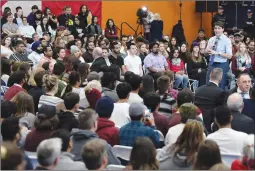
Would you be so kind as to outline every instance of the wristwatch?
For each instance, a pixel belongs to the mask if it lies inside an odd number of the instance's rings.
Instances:
[[[220,57],[222,53],[220,52],[218,52],[218,54]]]

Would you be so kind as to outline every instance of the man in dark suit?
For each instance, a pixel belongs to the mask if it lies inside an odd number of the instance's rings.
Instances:
[[[242,96],[238,93],[234,93],[228,97],[227,104],[232,116],[231,128],[234,130],[242,132],[249,134],[254,134],[254,120],[249,117],[241,113],[242,110],[244,106],[243,100]],[[218,128],[218,127],[215,123],[213,126],[213,130],[217,130]],[[223,115],[225,114],[223,113],[222,113]]]
[[[251,78],[249,74],[247,73],[242,73],[238,76],[237,81],[237,87],[234,88],[230,90],[230,94],[237,93],[239,93],[242,97],[244,99],[250,99],[251,83]]]
[[[208,84],[198,88],[195,93],[195,100],[194,102],[197,107],[201,109],[203,116],[203,120],[206,128],[210,133],[211,127],[212,122],[213,124],[214,118],[212,115],[212,110],[216,107],[217,101],[218,100],[220,95],[223,91],[219,86],[219,84],[222,78],[223,70],[220,68],[215,68],[211,71],[210,75],[210,79]]]
[[[255,121],[255,111],[254,113],[255,109],[255,87],[254,85],[250,92],[250,98],[252,99],[244,99],[244,107],[242,111],[243,114],[253,119],[254,123]]]

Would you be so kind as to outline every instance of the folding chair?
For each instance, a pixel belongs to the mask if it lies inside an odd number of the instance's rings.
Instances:
[[[121,170],[125,169],[125,166],[119,165],[108,165],[106,168],[106,170]]]
[[[194,94],[196,92],[194,91],[198,88],[199,84],[199,81],[198,80],[190,79],[188,79],[188,85],[190,89]],[[188,76],[187,67],[187,62],[185,65],[185,72]],[[189,78],[189,76],[187,77]]]
[[[25,151],[25,153],[31,161],[34,169],[35,169],[38,164],[37,157],[37,153],[35,152],[31,152]]]
[[[157,130],[154,131],[157,132],[158,132],[160,136],[160,141],[163,141],[163,143],[165,139],[164,136],[161,131]]]
[[[114,145],[112,149],[113,149],[113,152],[116,156],[117,157],[123,160],[128,161],[130,160],[130,158],[132,147],[119,145]]]
[[[237,159],[240,159],[241,158],[241,154],[227,154],[221,153],[221,157],[224,164],[225,164],[229,167],[231,167],[233,161]]]

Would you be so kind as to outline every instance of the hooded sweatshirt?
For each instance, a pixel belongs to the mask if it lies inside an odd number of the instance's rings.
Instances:
[[[157,159],[158,159],[160,163],[159,170],[192,170],[192,162],[188,162],[186,161],[187,157],[187,155],[183,153],[178,153],[175,157],[173,152],[168,152],[164,150],[163,150],[158,153],[160,154],[157,154]]]
[[[78,130],[78,131],[73,133],[72,136],[73,147],[71,153],[75,155],[74,160],[75,161],[82,161],[81,152],[82,147],[90,140],[95,139],[93,138],[98,138],[98,135],[95,133],[91,131],[87,130]],[[122,164],[120,162],[112,151],[112,147],[107,143],[106,144],[106,149],[108,156],[108,165],[113,164],[118,165]]]
[[[62,111],[58,114],[59,122],[59,129],[64,129],[70,132],[72,132],[70,131],[74,128],[78,128],[78,121],[75,117],[73,113],[68,111]]]
[[[120,144],[119,143],[119,129],[115,127],[115,126],[114,122],[113,122],[106,118],[98,118],[98,127],[96,132],[101,139],[103,139],[112,146]]]

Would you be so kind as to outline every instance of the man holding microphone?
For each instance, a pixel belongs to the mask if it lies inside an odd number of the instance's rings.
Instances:
[[[208,42],[207,48],[206,49],[206,53],[210,55],[210,60],[207,73],[206,80],[208,84],[209,80],[210,72],[215,68],[221,68],[223,71],[223,76],[221,81],[219,85],[218,86],[224,90],[225,88],[227,76],[227,72],[229,71],[229,64],[228,59],[229,61],[232,57],[232,44],[230,39],[228,38],[223,34],[224,30],[224,23],[220,21],[219,21],[214,24],[214,30],[215,36],[211,37]]]

